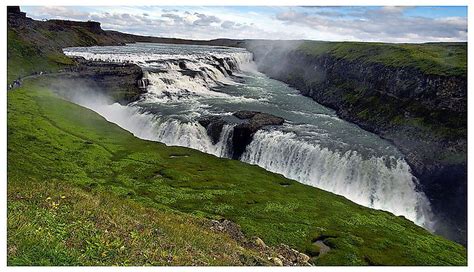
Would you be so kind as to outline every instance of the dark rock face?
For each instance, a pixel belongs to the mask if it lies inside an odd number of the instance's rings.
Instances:
[[[219,140],[222,130],[223,127],[226,123],[221,117],[217,116],[209,116],[203,118],[198,121],[202,126],[206,128],[208,134],[213,144],[216,144]]]
[[[7,14],[13,16],[26,17],[26,13],[21,11],[19,6],[7,6]]]
[[[233,146],[233,158],[236,159],[240,158],[248,144],[252,141],[254,133],[260,129],[265,126],[272,125],[281,125],[284,123],[284,119],[270,114],[263,113],[251,111],[239,111],[233,114],[236,117],[240,119],[246,120],[246,122],[240,124],[234,127],[232,142]]]
[[[69,28],[70,27],[80,27],[96,33],[100,33],[104,32],[101,28],[100,24],[99,22],[89,21],[85,22],[81,21],[59,20],[48,20],[48,22],[55,24],[58,26],[63,27]]]
[[[113,100],[125,104],[129,103],[137,99],[142,94],[146,92],[147,80],[142,79],[143,73],[140,67],[134,64],[126,63],[116,63],[89,61],[82,58],[73,58],[76,62],[76,66],[70,67],[53,77],[58,80],[53,80],[53,88],[60,90],[66,90],[70,86],[80,86],[79,90],[85,90],[89,89],[104,94]]]
[[[419,179],[420,187],[431,201],[433,209],[439,220],[437,232],[444,236],[462,243],[466,244],[467,197],[467,78],[460,76],[445,76],[426,74],[414,68],[406,67],[390,67],[380,64],[341,59],[325,54],[315,57],[296,50],[290,50],[284,53],[263,51],[260,55],[258,50],[253,50],[259,70],[300,90],[302,94],[311,97],[319,103],[336,110],[340,117],[357,124],[367,130],[373,132],[390,141],[403,152],[415,175]],[[279,65],[274,65],[277,58]]]
[[[252,129],[251,130],[255,132],[256,131],[264,126],[271,125],[281,125],[284,123],[284,119],[270,114],[253,111],[238,111],[232,115],[240,119],[247,120],[248,120],[248,122],[244,124]]]
[[[252,111],[238,111],[233,114],[240,122],[234,122],[226,120],[219,116],[209,116],[201,118],[199,122],[202,126],[206,128],[208,134],[214,144],[218,142],[224,125],[227,124],[234,125],[231,144],[232,144],[232,159],[239,159],[245,150],[247,146],[252,141],[254,133],[266,126],[281,125],[284,123],[284,119],[270,114]]]

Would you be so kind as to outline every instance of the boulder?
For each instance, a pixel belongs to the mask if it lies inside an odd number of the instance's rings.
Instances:
[[[250,111],[239,111],[233,114],[236,117],[240,119],[246,120],[246,122],[240,124],[234,127],[234,131],[232,140],[233,150],[233,159],[239,159],[245,150],[246,146],[252,141],[254,133],[265,126],[274,125],[281,125],[284,123],[284,119],[270,114],[258,112]]]
[[[270,260],[277,266],[283,266],[283,263],[281,259],[277,257],[271,257]]]
[[[265,248],[267,247],[265,243],[261,238],[257,237],[255,239],[255,245],[259,247],[260,248]]]

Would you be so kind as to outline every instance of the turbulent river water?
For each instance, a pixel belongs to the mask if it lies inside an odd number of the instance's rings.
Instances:
[[[315,102],[311,99],[300,95],[298,91],[281,82],[269,78],[255,70],[252,54],[243,49],[220,47],[137,43],[124,46],[116,46],[69,48],[63,49],[66,55],[83,57],[87,59],[115,62],[131,62],[141,66],[148,81],[147,92],[137,101],[124,106],[117,103],[111,104],[95,99],[76,99],[76,103],[92,109],[140,138],[162,142],[168,145],[185,146],[222,157],[230,157],[230,140],[233,130],[233,125],[225,125],[218,142],[214,144],[204,128],[196,120],[201,117],[212,115],[230,116],[234,111],[247,110],[264,112],[285,118],[284,125],[263,128],[256,133],[240,159],[245,162],[257,165],[303,183],[342,195],[357,203],[368,207],[385,210],[403,216],[428,229],[433,226],[430,205],[425,195],[416,188],[416,181],[403,157],[395,147],[381,138],[337,117],[333,111]]]

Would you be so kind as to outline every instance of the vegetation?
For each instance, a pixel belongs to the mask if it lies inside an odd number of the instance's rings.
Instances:
[[[7,78],[8,83],[10,83],[17,78],[27,76],[39,71],[48,72],[54,72],[67,65],[71,65],[73,63],[71,59],[67,57],[60,52],[48,51],[42,51],[32,43],[21,39],[15,31],[8,29],[7,61],[8,61]]]
[[[413,265],[466,265],[466,249],[455,243],[431,234],[409,221],[386,212],[374,210],[357,205],[340,196],[301,184],[242,162],[219,158],[186,148],[168,147],[159,143],[140,140],[91,111],[64,100],[49,91],[42,80],[36,79],[8,93],[8,261],[9,265],[54,264],[166,264],[164,256],[174,255],[172,264],[236,264],[235,254],[257,255],[241,249],[226,237],[217,243],[216,234],[206,233],[199,222],[209,219],[227,218],[239,224],[248,237],[259,236],[269,245],[287,244],[312,256],[312,263],[322,265],[364,265],[368,264]],[[333,249],[318,259],[314,243],[319,238]],[[160,239],[152,237],[153,228],[163,229]],[[187,230],[190,234],[180,238]]]
[[[400,44],[378,43],[356,42],[330,42],[306,41],[300,45],[299,49],[311,55],[316,56],[324,54],[329,54],[339,58],[350,60],[358,60],[363,62],[378,63],[394,67],[412,67],[417,68],[425,73],[430,74],[448,76],[467,76],[467,43],[437,43],[415,44]]]
[[[384,96],[378,92],[361,86],[356,82],[345,81],[337,87],[347,91],[342,95],[342,100],[345,104],[344,108],[352,110],[357,113],[357,117],[361,120],[375,124],[376,127],[390,126],[395,127],[403,126],[414,127],[419,130],[428,133],[432,137],[436,137],[451,140],[467,137],[467,124],[466,116],[461,113],[453,113],[446,110],[432,110],[428,109],[415,100],[409,100],[403,101],[390,99],[390,97]],[[404,111],[409,111],[412,116],[405,116]]]
[[[179,265],[252,265],[256,263],[266,264],[268,261],[258,251],[243,248],[226,234],[210,231],[207,220],[163,209],[150,209],[139,203],[102,191],[83,190],[70,184],[52,179],[47,181],[47,186],[33,182],[18,181],[14,177],[9,180],[8,195],[9,202],[8,207],[9,214],[8,229],[13,232],[8,237],[8,265]]]

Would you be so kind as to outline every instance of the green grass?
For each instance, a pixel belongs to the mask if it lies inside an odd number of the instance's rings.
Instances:
[[[167,264],[167,254],[171,252],[177,256],[171,264],[238,264],[236,255],[257,256],[255,252],[239,248],[228,237],[220,238],[200,227],[199,223],[210,218],[226,218],[238,223],[247,237],[259,236],[269,245],[284,243],[312,255],[317,255],[318,249],[312,243],[322,236],[333,249],[320,258],[312,257],[311,262],[318,265],[361,265],[374,264],[397,265],[467,265],[467,250],[460,245],[430,233],[405,219],[386,212],[369,209],[349,201],[343,197],[292,181],[281,176],[238,161],[219,158],[186,148],[168,147],[160,143],[141,140],[91,111],[66,101],[49,91],[42,80],[26,81],[22,87],[8,93],[8,264],[13,265],[37,265]],[[156,226],[163,230],[163,242],[154,242],[150,229]],[[133,232],[138,224],[144,225],[143,232]],[[114,235],[105,233],[105,229],[112,231]]]
[[[378,63],[394,67],[413,67],[418,69],[425,73],[430,74],[446,76],[467,76],[467,43],[437,43],[415,44],[400,44],[378,43],[354,42],[328,42],[306,41],[300,45],[298,49],[308,54],[315,56],[326,54],[351,61],[357,60],[366,63]]]
[[[256,262],[267,264],[266,258],[256,250],[245,249],[225,234],[211,231],[208,222],[204,219],[163,209],[147,208],[139,203],[107,192],[84,190],[67,183],[52,179],[47,181],[47,186],[32,186],[35,182],[10,178],[8,189],[8,231],[8,264],[13,266],[18,265],[43,265],[52,266],[75,265],[251,265]]]

